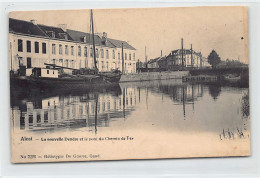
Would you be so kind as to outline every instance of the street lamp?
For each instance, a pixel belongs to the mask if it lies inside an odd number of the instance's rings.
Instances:
[[[22,57],[17,54],[15,57],[19,62],[19,68],[20,66],[20,61]]]

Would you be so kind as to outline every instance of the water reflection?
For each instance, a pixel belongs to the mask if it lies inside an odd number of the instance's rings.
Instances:
[[[135,92],[132,88],[124,89],[122,96],[121,89],[118,85],[119,88],[113,88],[114,90],[107,92],[93,91],[85,93],[72,94],[60,95],[43,98],[41,96],[35,97],[26,97],[19,100],[15,99],[10,103],[14,103],[11,108],[14,118],[15,126],[19,126],[21,130],[53,130],[63,128],[67,128],[74,129],[84,127],[89,127],[89,131],[97,131],[97,127],[108,127],[111,120],[118,118],[124,118],[132,112],[136,103]],[[19,123],[15,122],[19,119]]]
[[[243,116],[244,118],[248,118],[249,116],[249,110],[250,112],[249,107],[249,94],[247,91],[242,98],[242,110]]]
[[[240,139],[249,138],[249,134],[245,135],[244,133],[246,129],[247,131],[246,127],[242,128],[241,128],[235,127],[237,128],[229,129],[229,128],[225,130],[224,128],[223,130],[220,134],[219,137],[220,135],[220,140],[231,139],[229,140]]]
[[[62,93],[57,92],[46,94],[30,94],[16,95],[20,97],[12,97],[11,104],[11,111],[14,130],[27,131],[34,131],[55,132],[61,130],[74,131],[78,130],[92,132],[98,134],[100,128],[118,129],[118,127],[123,127],[126,129],[152,129],[154,128],[167,130],[172,132],[180,130],[190,132],[197,131],[214,132],[220,140],[242,138],[249,137],[249,133],[244,133],[249,130],[249,125],[248,121],[249,115],[249,105],[248,88],[238,88],[222,86],[218,84],[190,84],[184,83],[180,80],[164,80],[160,81],[156,81],[132,83],[123,83],[118,86],[107,89],[97,89],[72,93]]]
[[[217,85],[209,85],[209,92],[213,99],[216,100],[220,94],[221,92],[221,86]]]

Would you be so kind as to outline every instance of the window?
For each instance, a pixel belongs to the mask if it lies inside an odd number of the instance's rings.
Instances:
[[[52,44],[52,54],[56,54],[56,45],[54,44]]]
[[[107,66],[107,71],[109,67],[108,61],[106,62]]]
[[[115,50],[113,50],[113,55],[112,56],[114,60],[115,58]]]
[[[31,68],[32,67],[31,62],[31,58],[28,57],[27,60],[27,68]]]
[[[127,60],[127,53],[125,53],[125,60]]]
[[[65,67],[68,67],[68,59],[66,59],[65,63]]]
[[[96,57],[99,58],[99,52],[97,48],[96,49]]]
[[[63,65],[63,59],[59,59],[59,62],[62,67]]]
[[[19,52],[23,52],[23,40],[19,39],[18,40],[18,50]]]
[[[56,62],[55,58],[54,60],[53,58],[53,64],[57,63]]]
[[[131,60],[131,54],[129,54],[129,60]]]
[[[78,56],[81,56],[81,46],[78,46]]]
[[[94,49],[90,48],[90,57],[93,57],[93,50]]]
[[[101,58],[104,58],[104,51],[105,50],[101,49]]]
[[[48,111],[44,111],[44,123],[48,122]]]
[[[65,45],[65,53],[67,56],[69,52],[68,51],[68,45]]]
[[[110,51],[106,50],[106,59],[109,59],[109,52]]]
[[[74,56],[74,46],[71,46],[71,55]]]
[[[40,123],[41,121],[41,115],[39,114],[37,114],[37,123]]]
[[[118,54],[118,58],[120,61],[120,51]]]
[[[47,70],[47,74],[49,74],[49,70]]]
[[[59,53],[61,56],[63,52],[62,51],[62,45],[60,43],[59,48]]]
[[[71,60],[71,68],[74,68],[74,60]]]
[[[23,52],[23,40],[19,39],[18,42],[18,50],[19,52]]]
[[[135,60],[135,53],[133,53],[133,60]]]
[[[46,43],[42,43],[42,53],[45,54],[46,54]]]
[[[101,61],[102,67],[102,71],[104,68],[104,61]]]
[[[29,52],[30,54],[31,50],[31,41],[28,41],[26,42],[27,46],[27,52]]]
[[[84,57],[87,57],[87,47],[84,47]]]
[[[35,53],[39,53],[39,42],[35,42]]]
[[[79,60],[79,68],[81,68],[81,60]]]

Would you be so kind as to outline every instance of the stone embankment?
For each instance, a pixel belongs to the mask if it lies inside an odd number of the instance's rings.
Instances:
[[[123,75],[121,77],[120,82],[130,82],[143,81],[158,80],[175,79],[180,79],[184,76],[187,76],[189,73],[189,71],[172,71],[170,72],[148,72],[142,73],[136,74],[138,73],[133,74],[129,74]]]

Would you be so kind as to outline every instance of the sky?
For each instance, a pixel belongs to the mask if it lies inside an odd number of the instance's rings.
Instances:
[[[246,7],[237,7],[225,7],[182,7],[160,8],[104,9],[94,9],[93,12],[94,13],[95,33],[101,33],[106,32],[109,38],[117,39],[126,41],[136,48],[136,58],[145,61],[145,46],[148,60],[160,56],[162,50],[163,56],[168,55],[173,50],[181,48],[181,38],[184,38],[184,48],[190,49],[191,43],[194,51],[201,52],[206,58],[213,49],[217,52],[222,60],[231,59],[240,60],[241,62],[248,63],[248,16]],[[32,19],[37,20],[37,23],[46,25],[57,26],[60,24],[67,24],[67,28],[86,32],[90,32],[90,9],[83,10],[69,10],[35,11],[18,11],[9,13],[9,17],[28,21]]]

